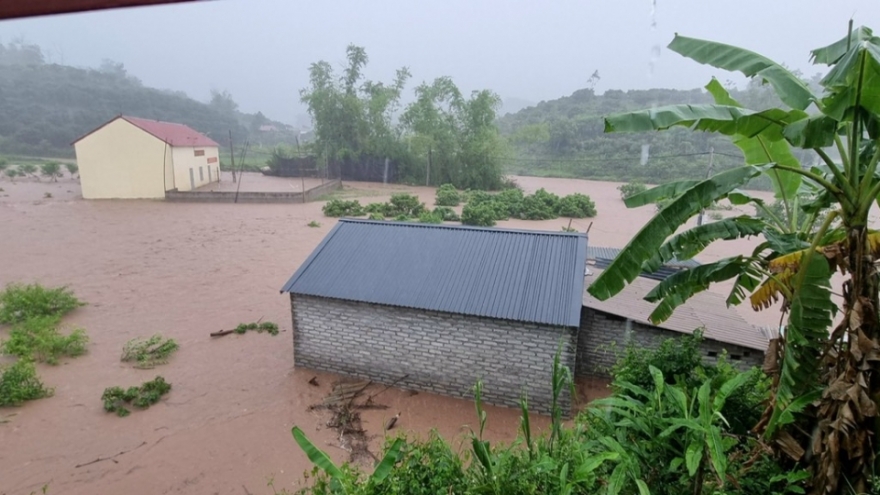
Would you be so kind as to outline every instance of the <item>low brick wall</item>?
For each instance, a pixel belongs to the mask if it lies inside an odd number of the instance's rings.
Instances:
[[[530,409],[541,414],[550,411],[552,362],[561,340],[563,344],[561,359],[563,364],[574,370],[577,329],[524,323],[291,294],[295,366],[366,378],[386,384],[394,382],[401,387],[469,399],[473,399],[473,386],[479,378],[484,382],[484,402],[491,404],[516,407],[522,392],[527,391]],[[560,399],[565,412],[570,410],[571,398],[567,389]]]
[[[575,375],[580,376],[609,376],[608,370],[612,367],[629,342],[643,348],[656,348],[664,339],[680,337],[681,333],[635,322],[628,323],[626,319],[584,307],[581,313],[581,326],[578,337]],[[763,352],[713,340],[705,339],[701,345],[701,351],[704,363],[715,364],[719,356],[726,350],[728,355],[728,361],[739,368],[746,369],[763,364],[764,354]]]
[[[304,193],[298,192],[238,192],[237,203],[301,203],[311,201],[332,191],[342,188],[341,180],[337,179],[308,190]],[[165,200],[175,202],[231,203],[236,202],[236,191],[190,191],[182,192],[173,190],[166,192]]]

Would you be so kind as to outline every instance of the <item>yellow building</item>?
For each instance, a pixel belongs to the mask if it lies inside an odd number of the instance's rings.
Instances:
[[[164,122],[125,116],[118,116],[109,122],[78,139],[74,143],[83,197],[87,199],[108,199],[165,198],[165,192],[171,190],[188,191],[219,180],[219,145],[208,137],[182,124]]]

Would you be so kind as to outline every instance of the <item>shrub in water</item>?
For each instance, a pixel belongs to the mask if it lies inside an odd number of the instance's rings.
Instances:
[[[127,403],[141,409],[145,409],[158,402],[162,396],[170,391],[172,385],[165,381],[163,377],[157,376],[154,380],[145,382],[139,387],[131,387],[127,389],[123,389],[120,387],[110,387],[105,390],[101,398],[106,412],[116,412],[118,416],[123,417],[129,415],[130,411],[126,406]]]
[[[83,329],[75,329],[68,335],[63,335],[58,332],[57,327],[59,320],[57,316],[37,316],[15,325],[9,334],[9,339],[0,344],[0,348],[4,353],[54,365],[58,363],[61,357],[75,357],[85,353],[88,339]]]
[[[460,221],[460,217],[451,207],[440,206],[435,208],[433,213],[438,216],[444,221]]]
[[[442,216],[429,211],[424,211],[419,217],[419,222],[423,223],[436,224],[442,224],[443,220]]]
[[[165,364],[172,353],[179,349],[179,345],[172,339],[165,339],[159,333],[149,338],[136,338],[129,341],[124,345],[121,361],[126,362],[134,361],[137,368],[148,369],[152,368],[160,364]]]
[[[424,203],[420,203],[418,197],[407,193],[398,193],[391,196],[388,206],[384,212],[386,216],[395,216],[418,217],[425,209]]]
[[[238,325],[233,331],[239,334],[243,334],[250,330],[254,330],[260,333],[266,332],[273,336],[277,336],[279,332],[279,328],[277,324],[273,322],[268,321],[264,322],[254,322],[245,324],[243,323]]]
[[[0,366],[0,407],[16,406],[26,401],[52,396],[52,390],[45,387],[37,375],[33,362],[25,359],[20,359],[16,363],[6,366]]]
[[[507,189],[494,196],[493,201],[503,206],[505,212],[507,217],[520,218],[522,212],[524,196],[522,190],[518,189]]]
[[[364,207],[364,212],[371,214],[376,214],[380,215],[384,218],[388,209],[388,203],[370,203]]]
[[[456,206],[460,204],[461,200],[461,196],[455,187],[451,184],[442,184],[437,190],[435,202],[435,205],[440,206]]]
[[[361,216],[365,214],[364,209],[357,200],[346,201],[348,200],[333,199],[327,202],[322,209],[325,215],[329,217],[357,216]]]
[[[378,213],[370,213],[368,218],[371,220],[385,220],[385,218],[384,214]]]
[[[621,198],[625,200],[626,199],[635,195],[643,192],[647,190],[647,186],[643,182],[635,180],[628,183],[620,185],[617,189],[620,191]]]
[[[469,203],[464,206],[461,217],[461,222],[466,225],[483,226],[494,226],[496,223],[496,211],[490,204],[486,203],[474,205],[469,202]]]
[[[0,323],[17,323],[33,317],[44,316],[53,316],[60,317],[76,308],[84,305],[74,295],[67,287],[46,288],[38,284],[25,285],[21,284],[10,284],[0,294]]]
[[[597,213],[595,204],[589,196],[579,193],[575,193],[564,197],[557,203],[557,212],[560,216],[572,218],[577,218],[594,217]]]
[[[522,206],[521,218],[529,220],[543,220],[557,218],[557,206],[559,201],[559,197],[541,188],[533,194],[525,197]]]

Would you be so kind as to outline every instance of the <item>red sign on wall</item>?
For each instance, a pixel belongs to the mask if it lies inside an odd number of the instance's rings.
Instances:
[[[218,158],[216,157],[210,157],[207,159],[207,163],[214,163],[218,161]]]

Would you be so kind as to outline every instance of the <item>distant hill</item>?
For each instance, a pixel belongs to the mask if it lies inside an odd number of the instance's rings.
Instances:
[[[502,98],[502,102],[501,107],[498,112],[498,115],[504,116],[503,115],[516,113],[524,109],[535,105],[536,102],[518,98]]]
[[[541,102],[534,106],[499,118],[498,125],[503,135],[507,138],[512,155],[507,167],[510,172],[525,175],[542,175],[627,181],[635,178],[656,183],[680,179],[705,177],[709,163],[708,151],[713,148],[715,152],[713,167],[714,172],[743,164],[741,152],[724,136],[690,131],[681,127],[670,131],[639,134],[605,134],[603,117],[610,114],[675,104],[700,104],[712,102],[711,96],[701,89],[685,90],[656,89],[623,91],[609,90],[599,96],[590,89],[582,89],[559,99]],[[778,103],[772,90],[755,83],[742,90],[733,90],[732,95],[749,108],[767,108]]]
[[[250,136],[259,137],[260,143],[293,142],[293,130],[283,123],[271,121],[261,114],[245,114],[238,111],[237,106],[228,93],[215,93],[210,103],[199,102],[182,93],[145,87],[138,79],[127,74],[122,64],[107,61],[98,69],[86,69],[46,63],[38,46],[14,42],[6,45],[0,44],[0,154],[18,154],[52,156],[70,156],[73,152],[70,142],[117,115],[122,114],[186,124],[223,144],[227,143],[230,129],[236,142],[243,142]]]

